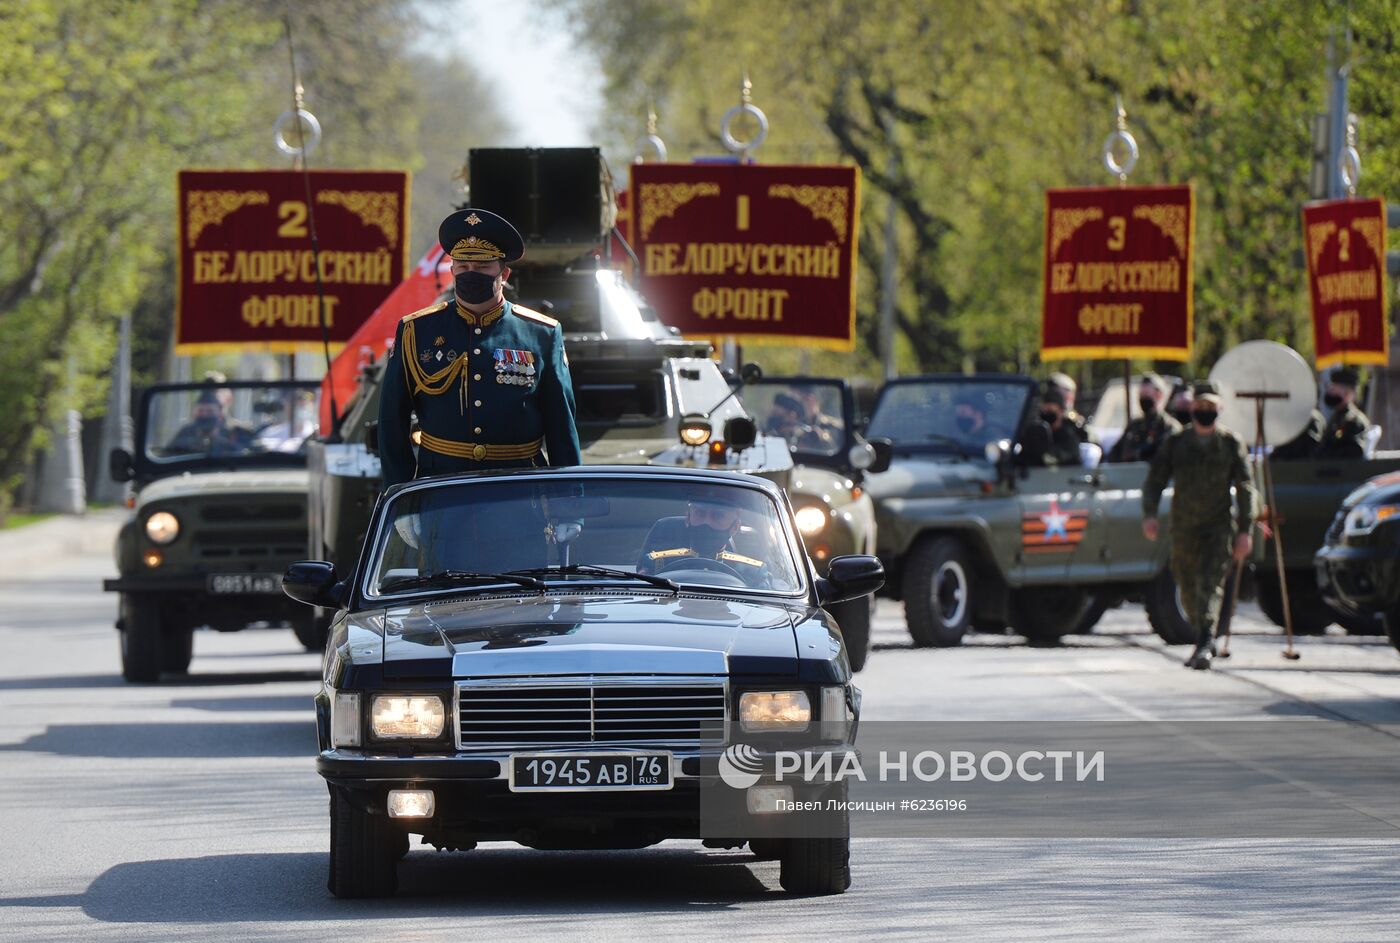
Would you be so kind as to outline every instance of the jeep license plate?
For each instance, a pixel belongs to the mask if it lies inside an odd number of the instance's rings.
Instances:
[[[221,573],[207,576],[207,591],[212,594],[274,594],[280,592],[279,578],[275,575],[263,573]]]
[[[670,753],[593,753],[589,754],[515,754],[510,757],[510,790],[514,792],[615,791],[664,791],[672,788]]]

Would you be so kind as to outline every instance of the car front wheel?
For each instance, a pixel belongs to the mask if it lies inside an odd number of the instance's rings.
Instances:
[[[802,837],[786,839],[781,853],[779,881],[783,889],[791,894],[803,896],[820,896],[840,894],[849,888],[851,881],[849,859],[850,850],[849,821],[847,819],[845,835],[838,837]]]
[[[328,888],[337,898],[359,898],[391,896],[397,891],[397,863],[407,846],[407,834],[395,828],[387,815],[375,815],[356,806],[341,788],[332,787],[330,801],[330,850]]]
[[[948,647],[960,644],[972,621],[973,605],[973,573],[970,557],[963,543],[956,538],[943,537],[922,541],[910,554],[906,569],[904,594],[907,627],[916,647]]]

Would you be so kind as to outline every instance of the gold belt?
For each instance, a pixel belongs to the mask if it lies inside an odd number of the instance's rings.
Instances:
[[[528,443],[510,445],[486,444],[454,441],[433,436],[420,430],[420,445],[438,454],[454,457],[482,461],[506,461],[532,458],[539,452],[544,441],[542,437]]]

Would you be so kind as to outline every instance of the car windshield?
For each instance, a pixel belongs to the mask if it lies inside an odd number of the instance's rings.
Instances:
[[[447,483],[406,491],[390,504],[373,552],[365,592],[372,597],[499,585],[530,587],[525,577],[576,583],[620,582],[666,589],[693,586],[791,594],[803,588],[790,534],[779,505],[763,491],[739,483],[703,482],[689,478],[661,479],[551,476]]]
[[[763,432],[785,438],[793,451],[826,456],[837,455],[846,441],[847,425],[841,387],[837,384],[777,381],[745,386],[741,394],[746,407],[761,425]]]
[[[902,450],[949,452],[981,456],[987,444],[1002,439],[1014,439],[1032,384],[1021,380],[994,380],[962,381],[951,379],[922,382],[900,382],[890,384],[883,390],[867,429],[866,436],[889,438]]]
[[[213,383],[191,387],[155,390],[148,398],[143,446],[146,458],[156,463],[169,463],[205,459],[249,459],[268,454],[301,454],[308,439],[317,434],[318,385],[280,385],[263,387],[242,385],[222,386]]]

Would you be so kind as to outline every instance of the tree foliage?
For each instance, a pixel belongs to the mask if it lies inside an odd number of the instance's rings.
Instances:
[[[1143,153],[1133,183],[1192,182],[1197,190],[1196,354],[1187,371],[1205,372],[1225,348],[1261,336],[1310,349],[1303,274],[1294,261],[1312,159],[1310,117],[1325,107],[1325,46],[1331,30],[1354,29],[1352,105],[1362,118],[1365,193],[1395,193],[1400,161],[1394,135],[1400,9],[1381,0],[1329,4],[1303,0],[1115,0],[1097,4],[1034,0],[836,0],[818,5],[742,0],[557,0],[606,69],[613,139],[628,154],[649,100],[657,103],[674,160],[718,151],[718,117],[735,102],[741,70],[747,69],[773,129],[758,158],[766,162],[840,160],[859,164],[864,177],[858,329],[864,370],[874,373],[875,323],[886,211],[892,201],[897,217],[897,306],[902,369],[1033,369],[1037,362],[1045,188],[1112,183],[1099,162],[1101,144],[1113,126],[1113,96],[1121,93]],[[1079,363],[1074,370],[1092,380],[1093,366]]]

